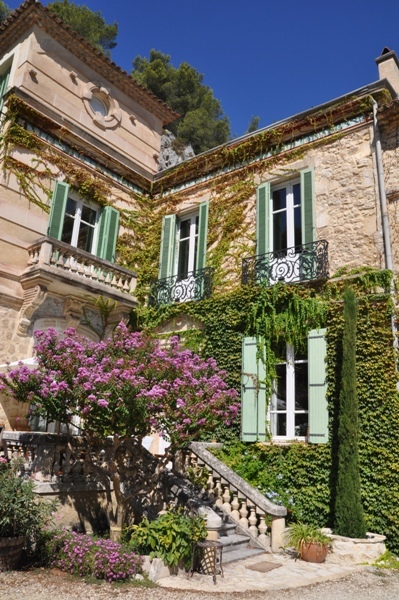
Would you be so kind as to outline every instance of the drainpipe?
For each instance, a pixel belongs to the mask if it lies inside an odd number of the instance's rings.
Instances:
[[[386,195],[381,143],[380,134],[377,116],[378,103],[372,96],[371,98],[373,105],[373,124],[376,158],[377,172],[382,223],[384,243],[385,263],[385,268],[393,271],[392,249],[390,235],[389,219],[388,215]],[[398,332],[396,324],[396,316],[394,313],[391,318],[391,325],[393,337],[393,348],[397,351],[399,346],[398,339]],[[390,286],[390,295],[396,308],[396,300],[394,278],[392,274]],[[396,363],[397,372],[399,370],[398,360]],[[399,392],[399,380],[396,386]]]
[[[385,266],[386,269],[393,270],[392,251],[390,236],[389,219],[388,215],[386,194],[384,176],[381,142],[378,122],[377,117],[378,104],[375,99],[371,97],[373,105],[373,126],[375,146],[378,183],[380,204],[382,219],[382,224],[384,244]]]

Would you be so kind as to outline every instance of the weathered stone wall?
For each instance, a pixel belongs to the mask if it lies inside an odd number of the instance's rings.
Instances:
[[[280,162],[272,161],[270,169],[266,160],[261,174],[249,175],[254,183],[252,190],[243,201],[243,226],[239,238],[234,242],[225,256],[223,267],[226,282],[230,280],[232,285],[238,285],[241,258],[255,254],[256,222],[256,186],[266,181],[275,184],[298,177],[300,170],[314,167],[315,186],[316,240],[326,239],[329,244],[330,275],[345,265],[351,268],[365,265],[380,268],[384,267],[383,243],[377,183],[371,144],[372,140],[371,125],[365,124],[349,130],[339,136],[331,136],[318,146],[304,146],[304,155],[289,163],[283,154]],[[196,183],[175,195],[180,201],[173,206],[172,196],[164,199],[170,213],[183,214],[198,207],[205,200],[210,200],[209,217],[211,221],[212,204],[219,201],[218,194],[222,198],[226,188],[222,183],[219,188],[217,178],[201,183]],[[208,255],[216,245],[211,243],[218,234],[208,229]],[[222,227],[223,223],[219,221],[215,227]]]

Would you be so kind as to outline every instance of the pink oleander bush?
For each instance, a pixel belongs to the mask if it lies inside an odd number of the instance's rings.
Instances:
[[[92,577],[110,582],[129,580],[142,571],[142,557],[120,544],[107,539],[94,539],[87,535],[64,531],[54,535],[48,543],[48,553],[53,556],[50,566],[57,568],[64,572],[83,577]]]

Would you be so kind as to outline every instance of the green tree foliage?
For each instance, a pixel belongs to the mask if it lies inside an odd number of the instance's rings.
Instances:
[[[59,17],[79,34],[94,46],[101,50],[109,56],[110,50],[116,46],[116,38],[118,31],[118,25],[115,21],[112,25],[106,23],[100,11],[95,12],[91,10],[85,5],[77,5],[66,0],[56,2],[52,2],[47,5],[48,9]]]
[[[335,508],[335,524],[334,533],[341,535],[357,538],[365,538],[366,528],[361,500],[359,464],[358,437],[358,405],[356,385],[356,338],[357,316],[357,303],[353,290],[349,287],[344,290],[344,325],[342,355],[342,379],[339,403],[338,445],[338,469]]]
[[[171,56],[155,50],[151,50],[149,59],[138,56],[133,60],[132,78],[146,87],[179,114],[180,118],[168,127],[182,144],[191,144],[196,154],[197,154],[224,143],[228,140],[230,133],[230,126],[229,121],[222,109],[220,102],[214,97],[213,92],[209,87],[203,84],[203,75],[185,61],[177,68],[170,63]]]
[[[0,1],[0,22],[4,21],[9,15],[11,11],[9,7],[1,0]]]
[[[247,134],[255,132],[259,127],[260,117],[258,116],[252,116],[246,132]]]

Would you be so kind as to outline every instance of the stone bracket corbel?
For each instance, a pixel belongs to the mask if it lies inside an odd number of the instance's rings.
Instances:
[[[64,302],[63,313],[66,320],[66,324],[68,328],[71,327],[75,329],[79,327],[83,314],[83,310],[85,303],[80,299],[70,296],[65,298]]]
[[[31,322],[31,318],[36,309],[44,302],[47,296],[47,288],[41,285],[37,285],[32,287],[24,289],[24,298],[22,306],[20,310],[17,328],[17,334],[20,336],[26,336],[29,326]]]

